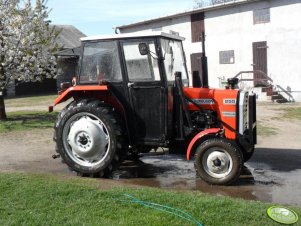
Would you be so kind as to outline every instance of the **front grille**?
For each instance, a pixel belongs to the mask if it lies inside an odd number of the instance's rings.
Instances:
[[[241,91],[239,97],[239,124],[238,122],[239,128],[239,133],[243,135],[248,128],[249,120],[249,103],[248,92],[245,92]]]

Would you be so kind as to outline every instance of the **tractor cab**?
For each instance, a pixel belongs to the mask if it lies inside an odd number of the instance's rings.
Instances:
[[[82,55],[80,61],[80,65],[77,85],[96,85],[107,84],[125,110],[131,142],[136,145],[148,145],[152,146],[165,145],[167,140],[172,136],[173,98],[173,88],[175,80],[175,72],[181,72],[183,83],[188,85],[188,77],[184,53],[182,43],[183,38],[178,36],[159,32],[160,33],[122,35],[124,34],[102,37],[82,38]]]
[[[251,95],[247,92],[236,89],[237,79],[230,79],[227,89],[212,89],[208,87],[206,58],[203,38],[203,56],[202,60],[203,84],[192,82],[195,87],[189,87],[188,75],[182,43],[184,39],[178,36],[160,32],[142,33],[121,34],[109,36],[94,36],[81,39],[82,43],[78,75],[72,87],[65,86],[58,97],[54,102],[54,106],[71,98],[73,99],[59,114],[55,123],[54,139],[57,153],[71,169],[82,175],[93,176],[109,176],[129,154],[136,154],[148,152],[154,148],[165,147],[180,153],[185,154],[188,160],[194,156],[196,172],[203,180],[211,184],[231,184],[238,179],[243,163],[252,156],[256,142],[256,102],[255,95]]]

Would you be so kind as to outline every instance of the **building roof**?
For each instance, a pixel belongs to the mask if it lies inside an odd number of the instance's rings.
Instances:
[[[259,1],[263,1],[261,0],[234,0],[232,1],[226,2],[219,4],[217,4],[200,8],[198,8],[186,11],[175,13],[177,14],[173,14],[155,18],[138,22],[133,23],[125,25],[118,26],[114,29],[119,29],[135,27],[135,26],[147,24],[163,20],[176,18],[184,16],[193,14],[198,13],[204,12],[211,11],[224,8],[231,7],[252,2]]]
[[[77,47],[81,45],[80,40],[80,38],[85,37],[87,36],[75,27],[71,25],[51,25],[56,27],[54,28],[58,31],[60,31],[57,41],[58,45],[63,47],[63,49],[68,49]]]
[[[70,48],[59,51],[54,54],[54,55],[62,57],[66,57],[68,58],[77,57],[75,58],[79,57],[81,49],[79,48],[81,47],[78,47],[74,48]]]
[[[136,32],[134,33],[117,34],[111,35],[101,35],[86,37],[79,39],[82,41],[100,40],[115,39],[136,38],[143,37],[153,37],[158,36],[170,38],[178,40],[182,40],[186,39],[177,35],[161,32]]]

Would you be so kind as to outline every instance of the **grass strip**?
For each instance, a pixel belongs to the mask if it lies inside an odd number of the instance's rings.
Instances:
[[[287,108],[283,109],[284,111],[283,119],[284,118],[294,119],[301,120],[301,107],[298,107],[294,108]]]
[[[277,129],[273,127],[266,126],[259,123],[258,122],[257,129],[257,135],[266,137],[269,136],[276,135],[277,133]]]
[[[18,112],[13,112],[7,113],[7,115],[8,119],[4,121],[0,121],[0,133],[12,131],[16,131],[32,129],[53,128],[54,123],[56,119],[58,113],[57,112],[47,113],[49,112],[31,111],[20,111]]]
[[[5,99],[5,103],[6,107],[20,107],[33,106],[42,104],[47,103],[52,103],[58,95],[41,95],[37,96],[21,97],[9,98]]]
[[[141,200],[168,206],[179,209],[188,213],[196,219],[206,226],[221,226],[226,225],[237,226],[249,225],[256,226],[280,225],[267,217],[266,210],[272,204],[266,204],[256,201],[247,201],[239,199],[234,199],[226,197],[215,197],[199,192],[179,192],[163,191],[159,189],[147,188],[116,188],[109,190],[99,190],[99,183],[105,183],[104,180],[88,179],[77,178],[64,180],[45,175],[33,175],[11,174],[0,174],[0,225],[107,225],[167,225],[196,225],[191,222],[184,221],[178,217],[144,207],[136,203],[124,203],[116,200],[126,194],[130,194]],[[301,210],[297,208],[292,208],[300,216]]]

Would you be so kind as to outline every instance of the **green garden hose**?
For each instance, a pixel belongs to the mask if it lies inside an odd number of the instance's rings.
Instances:
[[[145,207],[151,208],[157,210],[168,213],[181,218],[190,222],[194,223],[198,226],[203,226],[200,222],[189,214],[179,209],[164,205],[148,202],[140,200],[131,195],[127,194],[124,194],[124,196],[128,199],[116,199],[119,201],[127,203],[136,203],[141,205]]]

